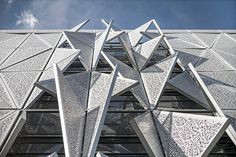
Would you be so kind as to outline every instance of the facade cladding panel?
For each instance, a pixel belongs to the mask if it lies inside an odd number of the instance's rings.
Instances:
[[[161,30],[156,22],[152,20],[132,30],[123,30],[116,27],[112,22],[103,21],[106,28],[102,30],[90,30],[82,28],[88,20],[69,30],[24,30],[0,31],[0,156],[17,157],[41,156],[92,157],[114,156],[119,157],[146,156],[167,157],[172,156],[191,157],[200,156],[223,157],[236,156],[236,59],[236,30]]]

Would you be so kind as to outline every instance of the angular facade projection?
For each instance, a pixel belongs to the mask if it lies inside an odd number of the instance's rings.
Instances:
[[[236,61],[236,30],[166,30],[162,31],[155,20],[151,20],[131,30],[123,30],[117,27],[118,23],[101,19],[105,29],[89,29],[83,28],[90,24],[87,19],[71,29],[65,30],[0,30],[0,156],[10,157],[14,156],[83,157],[105,157],[109,156],[132,157],[165,157],[236,156]]]

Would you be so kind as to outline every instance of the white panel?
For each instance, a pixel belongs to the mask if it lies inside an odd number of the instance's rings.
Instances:
[[[70,75],[64,77],[68,82],[76,95],[77,95],[79,100],[80,100],[79,103],[84,105],[85,107],[87,103],[87,97],[89,85],[90,76],[90,72],[84,72],[82,73],[81,73]],[[35,83],[36,86],[40,88],[46,92],[47,92],[55,96],[56,96],[56,91],[55,80],[54,78],[52,79],[40,81]]]
[[[43,95],[43,90],[39,89],[38,87],[34,87],[33,90],[30,95],[26,102],[25,106],[23,107],[26,108],[31,108],[32,105],[36,103],[35,102]]]
[[[118,38],[124,50],[127,54],[127,57],[129,58],[131,65],[132,63],[133,68],[137,70],[138,69],[136,63],[133,52],[132,48],[128,34],[129,33],[124,32],[126,33],[121,34]],[[111,27],[112,32],[119,31],[120,31],[122,30],[116,27],[117,26],[112,25],[112,29]],[[108,22],[102,19],[102,22],[107,26],[108,26]]]
[[[38,36],[47,42],[48,42],[49,45],[51,45],[51,47],[55,47],[58,42],[58,41],[62,34],[60,33],[49,33],[47,34],[37,34]]]
[[[228,35],[232,38],[236,40],[236,34],[234,33],[235,34],[231,33],[230,34],[226,34]]]
[[[139,70],[141,70],[146,66],[148,62],[151,58],[156,50],[160,44],[161,39],[162,41],[163,36],[159,36],[140,45],[139,46],[139,50],[134,52],[137,65],[138,65]]]
[[[13,126],[15,121],[16,121],[19,111],[16,111],[12,110],[14,111],[4,110],[0,110],[0,115],[5,115],[3,116],[5,117],[1,116],[0,123],[0,148],[2,148],[5,140],[7,139],[11,129]],[[1,153],[0,155],[1,157]]]
[[[185,49],[175,48],[175,51],[178,51],[178,57],[183,65],[186,66],[187,66],[188,63],[192,63],[194,66],[198,60],[201,56],[203,54],[204,50],[198,49]],[[203,59],[207,60],[204,58],[203,58]]]
[[[139,82],[139,84],[130,90],[143,107],[146,109],[149,107],[149,103],[145,91],[141,77],[139,74],[140,73],[127,65],[116,59],[110,55],[103,52],[103,56],[112,67],[113,67],[117,64],[119,64],[119,73],[118,71],[119,76],[120,76],[131,79],[138,80]]]
[[[84,45],[86,45],[92,48],[94,47],[96,34],[94,33],[78,32],[73,32],[65,31],[64,33],[66,37],[69,41],[70,42],[72,47],[75,49],[80,49],[81,44]]]
[[[94,110],[97,114],[97,117],[93,128],[89,127],[86,126],[85,135],[84,153],[83,156],[86,157],[94,157],[102,130],[106,115],[110,102],[110,101],[114,87],[117,76],[118,71],[118,67],[116,66],[113,71],[110,75],[110,77],[109,81],[105,80],[106,79],[96,81],[97,75],[92,74],[91,78],[89,95],[88,104],[88,110]],[[91,114],[92,117],[96,115],[96,114]],[[88,121],[89,121],[87,118],[87,123],[85,124],[89,124]],[[98,108],[99,106],[99,111],[97,110]]]
[[[141,32],[145,32],[149,27],[152,23],[152,20],[149,21],[141,26],[129,32],[128,35],[132,46],[136,46],[140,40],[141,40],[142,36]]]
[[[219,35],[220,34],[205,33],[194,33],[197,37],[205,43],[208,47],[212,47],[214,43]]]
[[[9,40],[22,36],[21,34],[17,34],[5,33],[0,33],[0,42],[2,42],[8,40]]]
[[[13,53],[14,49],[0,49],[0,66],[4,60],[12,53]]]
[[[49,59],[49,57],[52,52],[52,50],[48,50],[44,52],[36,55],[37,56],[32,57],[22,61],[17,62],[13,64],[2,70],[3,71],[20,71],[37,70],[43,70],[43,69],[45,65]]]
[[[154,108],[157,104],[163,91],[164,87],[170,76],[175,65],[177,57],[177,53],[167,58],[163,61],[157,63],[145,69],[140,73],[142,78],[143,83],[146,90],[146,91],[150,105],[151,108]]]
[[[199,75],[192,65],[193,64],[188,64],[188,67],[195,78],[195,79],[199,85],[202,89],[204,93],[208,99],[209,101],[209,105],[211,105],[211,108],[217,112],[214,112],[214,115],[217,116],[221,117],[225,117],[225,114],[224,114],[214,98],[208,89],[207,85],[212,84],[212,81],[214,80],[209,80],[207,83],[206,81],[204,82],[203,80]],[[230,125],[226,131],[229,136],[235,145],[236,145],[236,132],[232,126]],[[236,80],[231,80],[228,82],[233,82]],[[223,93],[226,91],[220,91]],[[232,76],[234,75],[230,75],[227,77]],[[215,73],[217,72],[213,72],[213,74]],[[217,76],[219,77],[221,77],[222,76]],[[217,83],[220,81],[215,82]],[[222,97],[225,98],[225,96]],[[229,108],[229,106],[226,107]],[[214,75],[216,76],[218,75]]]
[[[228,118],[215,117],[198,115],[178,113],[172,113],[163,111],[159,112],[158,110],[154,111],[154,116],[156,119],[156,125],[160,136],[161,142],[165,151],[166,156],[186,156],[184,157],[192,156],[190,157],[197,156],[202,156],[206,157],[210,152],[225,131],[229,124]]]
[[[216,50],[215,52],[221,56],[227,63],[233,67],[234,67],[235,70],[236,68],[236,55],[235,55],[231,53],[226,52],[221,50]]]
[[[158,37],[160,34],[161,33],[155,32],[151,32],[145,31],[147,32],[141,32],[142,34],[151,39]]]
[[[27,72],[7,72],[1,73],[2,78],[8,89],[15,102],[19,108],[22,108],[24,103],[29,95],[33,87],[34,82],[38,79],[40,72],[41,71],[29,71]]]
[[[210,107],[208,106],[208,102],[201,89],[200,88],[193,79],[190,75],[190,74],[186,72],[182,72],[184,73],[180,74],[173,78],[168,81],[168,86],[172,87],[174,89],[187,97],[203,106],[205,108],[210,110]]]
[[[205,48],[205,46],[198,42],[197,43],[199,44],[196,44],[196,41],[194,44],[194,42],[190,42],[191,40],[192,39],[188,40],[189,35],[185,35],[188,37],[183,37],[185,36],[180,34],[180,38],[177,34],[167,34],[166,37],[169,43],[172,47],[173,48]],[[192,36],[189,37],[192,38]],[[194,40],[195,42],[195,38]],[[184,39],[186,40],[183,40]]]
[[[45,69],[48,69],[44,71],[39,80],[41,81],[49,79],[53,79],[54,77],[52,65],[55,63],[57,63],[60,69],[60,70],[64,72],[72,63],[78,56],[79,53],[77,52],[78,50],[65,49],[57,48],[54,52],[52,58],[51,56],[50,60]],[[38,88],[34,89],[26,103],[25,108],[30,108],[38,99],[43,93],[43,90],[42,90]]]
[[[91,66],[92,62],[93,53],[95,41],[95,33],[90,33],[72,32],[64,32],[65,35],[71,45],[74,49],[80,49],[81,53],[80,53],[79,57],[82,63],[86,69],[87,70],[91,70]]]
[[[61,72],[57,66],[55,66],[54,69],[56,85],[56,87],[58,98],[58,103],[61,122],[62,132],[63,136],[63,140],[65,152],[66,157],[70,157],[79,156],[82,152],[82,144],[85,121],[85,108],[84,104],[80,104],[79,102],[80,102],[78,97],[74,92],[74,91],[68,81],[66,80]]]
[[[236,107],[236,78],[236,72],[234,71],[225,71],[223,72],[199,72],[199,74],[201,78],[204,82],[210,92],[214,98],[221,109],[235,109]]]
[[[108,42],[118,37],[122,34],[126,32],[124,31],[112,31],[114,32],[110,32],[107,38],[107,42]]]
[[[198,71],[218,71],[231,70],[235,70],[232,67],[228,66],[228,64],[214,52],[210,50],[205,50],[202,55],[202,56],[198,61],[195,66],[195,69]]]
[[[4,145],[1,149],[0,152],[0,156],[1,156],[5,157],[9,151],[11,149],[12,145],[17,137],[22,128],[25,123],[26,119],[26,112],[24,111],[22,111],[18,118],[14,124],[15,125],[11,124],[12,126],[11,132],[7,136],[7,138]],[[16,118],[15,116],[17,116],[20,111],[14,111],[13,115],[14,113],[14,118]],[[13,118],[8,117],[10,118],[8,119],[12,119],[12,121],[8,123],[12,123],[13,121]]]
[[[3,84],[1,77],[0,79],[0,95],[1,93],[0,100],[0,108],[17,108],[17,107],[12,99],[5,86],[4,83]]]
[[[127,33],[122,34],[119,38],[119,40],[125,52],[126,52],[129,59],[131,63],[135,70],[136,68],[137,70],[137,65],[135,59],[132,47],[130,43],[130,41]]]
[[[27,49],[28,48],[42,48],[47,49],[45,48],[50,48],[50,46],[39,38],[38,39],[37,35],[33,34],[31,34],[20,47],[21,48]]]
[[[178,33],[174,34],[169,34],[167,35],[173,39],[177,39],[185,42],[193,43],[192,44],[203,48],[207,47],[205,45],[200,42],[202,41],[200,41],[193,35],[189,33]]]
[[[150,112],[146,112],[134,118],[135,119],[131,121],[131,124],[136,133],[137,134],[145,149],[148,153],[150,157],[164,157],[164,156],[161,144],[159,138],[156,126],[155,125],[154,121]]]
[[[222,110],[226,116],[228,118],[229,118],[231,124],[235,131],[236,129],[236,110]]]
[[[129,90],[138,84],[138,81],[134,80],[121,77],[117,77],[114,87],[114,89],[112,93],[112,96],[119,95]],[[96,82],[100,82],[101,81],[109,83],[110,77],[110,76],[111,75],[97,72],[92,72],[92,76],[95,78]],[[92,84],[93,86],[93,83]]]
[[[71,29],[68,31],[77,32],[88,22],[90,21],[88,19],[84,21]],[[64,37],[63,35],[58,44],[58,47],[66,41],[65,35]]]
[[[13,49],[18,47],[28,36],[28,34],[24,35],[23,35],[16,38],[5,41],[0,43],[0,48],[3,49]]]
[[[59,66],[59,67],[62,71],[61,67],[69,67],[66,65],[68,65],[73,61],[76,56],[78,56],[78,54],[79,50],[66,49],[60,48],[56,48],[45,69],[47,70],[48,69],[52,67],[54,63],[60,63]]]
[[[98,38],[98,39],[95,40],[95,44],[93,58],[92,69],[95,69],[99,60],[100,55],[102,50],[103,50],[104,44],[105,44],[111,28],[112,22],[110,22],[106,29]]]
[[[1,69],[8,67],[17,63],[28,59],[29,58],[44,52],[51,49],[45,48],[47,49],[43,48],[35,49],[36,48],[31,48],[29,49],[18,49],[15,51],[14,52],[1,66]]]
[[[221,34],[219,39],[217,41],[213,47],[216,50],[220,50],[225,51],[233,55],[236,55],[236,41],[230,38],[226,35],[225,34]]]

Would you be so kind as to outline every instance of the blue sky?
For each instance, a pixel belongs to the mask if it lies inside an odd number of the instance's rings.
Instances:
[[[151,19],[156,19],[161,28],[182,29],[236,29],[236,0],[82,0],[7,0],[0,0],[0,29],[38,29],[71,28],[86,19],[90,19],[90,21],[87,25],[87,28],[102,28],[106,27],[100,22],[101,18],[108,19],[113,19],[116,26],[123,28],[134,28],[146,22]]]

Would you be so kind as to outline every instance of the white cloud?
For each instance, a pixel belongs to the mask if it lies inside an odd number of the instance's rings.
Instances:
[[[16,26],[17,25],[22,25],[23,27],[32,29],[35,28],[38,23],[39,23],[37,18],[29,11],[23,10],[25,11],[21,12],[20,16],[17,16]]]
[[[12,5],[14,1],[15,0],[5,0],[7,4],[7,6],[9,9]]]

